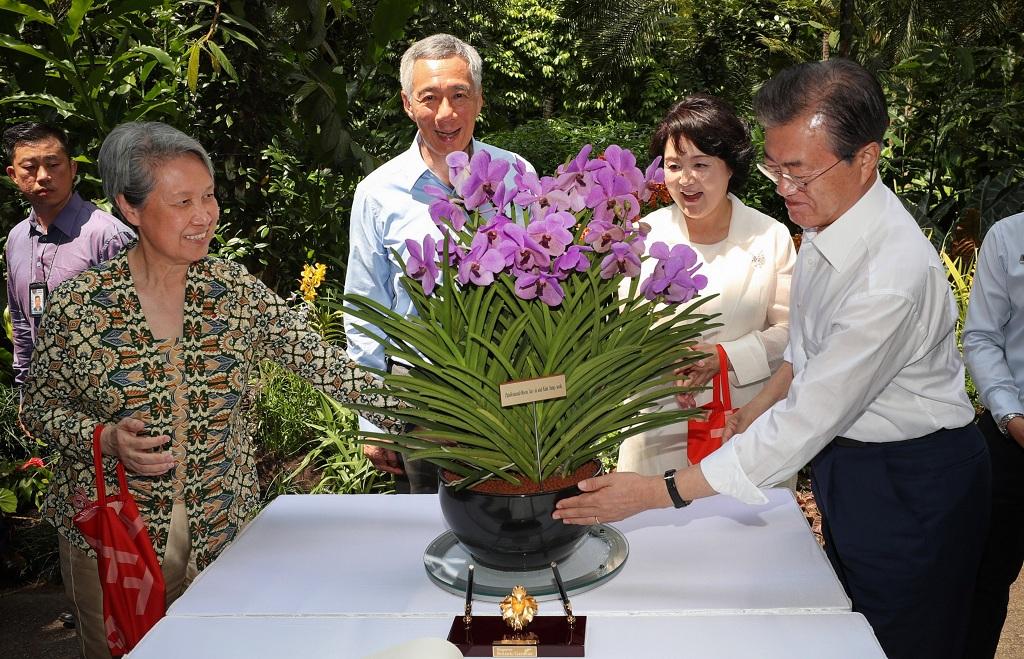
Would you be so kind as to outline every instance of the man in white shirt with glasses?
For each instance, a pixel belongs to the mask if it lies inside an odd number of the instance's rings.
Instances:
[[[894,193],[879,178],[877,167],[888,117],[882,90],[872,75],[850,60],[836,59],[787,68],[768,81],[757,94],[754,107],[765,132],[765,161],[758,168],[774,181],[793,221],[805,229],[791,288],[790,342],[782,365],[759,395],[735,414],[725,436],[732,438],[698,465],[652,477],[619,472],[580,483],[586,494],[561,502],[555,516],[576,524],[615,521],[649,508],[686,505],[691,499],[722,493],[752,504],[768,501],[758,488],[779,483],[811,461],[828,556],[856,610],[866,616],[889,659],[962,657],[974,578],[988,521],[990,471],[985,443],[973,423],[974,410],[964,391],[964,368],[956,343],[957,310],[939,256]]]

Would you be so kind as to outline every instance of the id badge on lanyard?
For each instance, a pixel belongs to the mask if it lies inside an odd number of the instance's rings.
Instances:
[[[32,282],[29,286],[29,307],[30,315],[35,318],[43,317],[45,310],[48,294],[48,287],[46,282]]]

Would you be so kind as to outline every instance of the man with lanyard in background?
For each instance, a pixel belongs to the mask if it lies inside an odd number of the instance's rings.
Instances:
[[[26,379],[39,324],[44,313],[48,296],[60,283],[112,257],[136,237],[131,229],[119,220],[82,198],[73,190],[77,164],[70,156],[67,137],[62,129],[44,123],[28,122],[15,125],[4,131],[2,140],[7,173],[32,207],[29,215],[11,230],[6,246],[7,292],[13,330],[15,385],[20,388]]]

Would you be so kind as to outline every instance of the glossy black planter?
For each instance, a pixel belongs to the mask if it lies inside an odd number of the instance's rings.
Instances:
[[[558,501],[581,493],[575,485],[557,491],[534,494],[494,494],[474,492],[467,489],[456,491],[442,479],[439,494],[442,514],[454,534],[469,553],[482,565],[501,570],[524,571],[545,568],[553,561],[557,562],[569,556],[576,548],[588,530],[586,526],[567,525],[550,517]]]

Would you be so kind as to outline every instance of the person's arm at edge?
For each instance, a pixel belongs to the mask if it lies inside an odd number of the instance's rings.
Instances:
[[[1003,329],[1010,318],[1012,305],[1007,285],[1006,256],[1003,252],[1002,228],[998,223],[988,232],[979,254],[962,338],[965,363],[974,381],[982,401],[997,421],[1007,414],[1024,411],[1020,409],[1020,395],[1006,358],[1006,337]]]
[[[604,521],[617,521],[648,509],[670,507],[672,503],[663,476],[648,476],[627,472],[618,472],[602,477],[585,480],[578,485],[583,492],[596,493],[594,505],[578,509],[568,507],[560,502],[554,516],[570,524],[591,525],[596,517]],[[777,402],[785,398],[792,380],[792,366],[785,361],[757,396],[741,409],[746,411],[750,419],[741,429],[745,429],[750,422]],[[687,501],[717,494],[708,482],[698,464],[677,471],[674,477],[678,490]],[[634,497],[628,497],[618,504],[615,511],[611,516],[603,510],[601,504],[609,505],[610,498],[600,491],[607,488],[610,495],[617,491],[634,493]]]
[[[265,285],[239,267],[242,273],[241,277],[251,289],[250,298],[256,306],[257,313],[267,318],[266,335],[255,339],[254,359],[269,359],[306,380],[312,385],[343,404],[350,403],[388,410],[400,409],[405,406],[401,401],[385,394],[368,392],[368,390],[383,387],[382,379],[359,366],[342,347],[327,343],[316,331],[309,327],[308,322]],[[360,416],[366,418],[387,433],[396,434],[404,430],[405,424],[383,412],[359,411]]]
[[[13,361],[15,387],[23,388],[27,379],[32,351],[32,345],[30,319],[25,315],[15,291],[10,273],[10,255],[9,250],[10,238],[8,238],[8,246],[5,250],[6,261],[8,265],[6,282],[8,303],[12,323]]]

